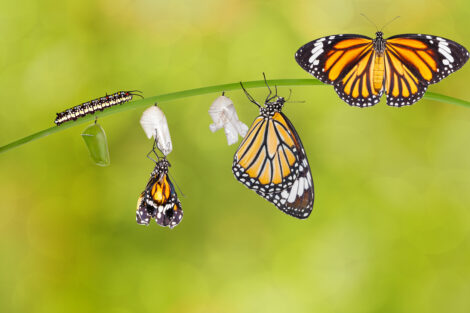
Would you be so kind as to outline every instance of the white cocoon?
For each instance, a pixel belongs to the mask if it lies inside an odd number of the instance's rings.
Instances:
[[[213,102],[209,110],[209,114],[211,117],[214,123],[209,126],[210,130],[213,132],[223,127],[226,135],[228,144],[231,145],[238,141],[238,134],[243,138],[246,134],[248,130],[247,126],[239,120],[233,102],[229,98],[224,96],[220,96]]]
[[[144,111],[141,117],[140,122],[141,125],[148,138],[154,137],[157,142],[157,146],[162,153],[166,156],[172,151],[172,143],[168,126],[166,118],[162,110],[158,107],[154,105]]]

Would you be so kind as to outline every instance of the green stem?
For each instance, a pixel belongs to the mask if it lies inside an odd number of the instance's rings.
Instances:
[[[225,84],[186,90],[160,95],[125,103],[118,106],[111,107],[103,111],[96,112],[95,114],[86,116],[74,121],[67,122],[59,126],[55,126],[43,130],[0,147],[0,153],[2,153],[20,146],[24,144],[52,134],[84,123],[98,118],[117,113],[151,105],[156,102],[161,103],[188,97],[226,91],[241,89],[240,83],[232,83],[230,84]],[[276,80],[268,80],[268,84],[274,86],[299,86],[326,85],[315,79],[278,79]],[[427,92],[423,97],[427,99],[470,107],[470,102],[431,92]],[[246,88],[254,88],[265,87],[265,83],[262,79],[257,81],[251,81],[243,83]]]

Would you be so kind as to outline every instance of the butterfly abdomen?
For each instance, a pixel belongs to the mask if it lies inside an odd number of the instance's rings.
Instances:
[[[170,196],[170,186],[167,182],[166,179],[166,175],[165,175],[162,180],[155,183],[152,188],[151,193],[152,196],[154,201],[159,205],[161,205],[167,202]]]
[[[373,74],[373,86],[376,93],[379,93],[381,89],[382,90],[383,86],[384,76],[384,68],[385,70],[384,63],[384,58],[383,54],[377,54],[374,61]]]

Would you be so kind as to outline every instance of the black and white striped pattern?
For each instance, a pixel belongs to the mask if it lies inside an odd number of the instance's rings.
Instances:
[[[74,121],[81,117],[91,114],[95,113],[97,111],[102,111],[107,108],[130,101],[136,95],[142,97],[140,94],[136,94],[137,91],[120,91],[111,95],[107,95],[81,104],[66,110],[57,114],[57,116],[55,120],[55,124],[59,126],[63,123],[73,120]]]

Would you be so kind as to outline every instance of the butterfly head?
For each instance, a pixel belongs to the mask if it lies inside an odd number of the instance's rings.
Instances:
[[[260,115],[267,117],[272,117],[275,113],[280,112],[281,112],[283,106],[286,101],[284,97],[277,97],[276,100],[272,101],[268,101],[266,102],[264,107],[260,107]]]
[[[156,164],[154,169],[152,173],[152,176],[156,175],[160,175],[168,173],[168,169],[171,165],[167,159],[163,158],[156,163]]]
[[[383,39],[383,32],[381,31],[377,31],[376,34],[376,40],[379,39]]]

